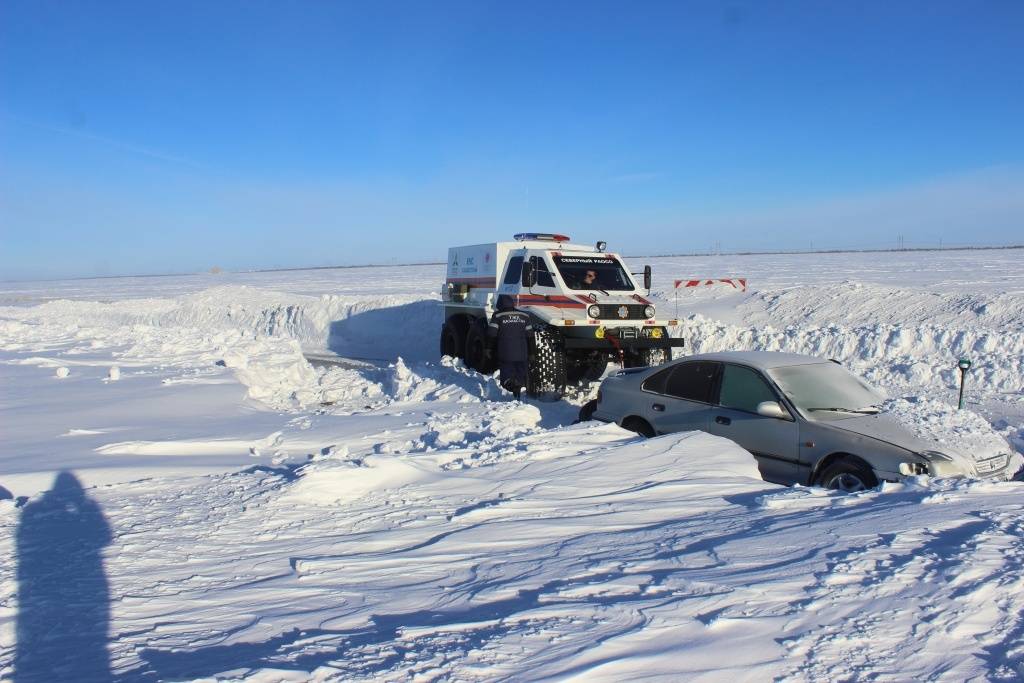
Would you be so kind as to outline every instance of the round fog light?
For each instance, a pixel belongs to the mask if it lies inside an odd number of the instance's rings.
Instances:
[[[595,304],[590,306],[589,306],[587,310],[589,317],[594,318],[600,318],[600,307]]]
[[[656,310],[653,305],[647,305],[644,309],[644,313],[647,318],[652,318],[655,316]]]

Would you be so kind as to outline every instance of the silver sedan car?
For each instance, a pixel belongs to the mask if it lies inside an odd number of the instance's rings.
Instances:
[[[881,395],[835,361],[803,355],[768,352],[725,352],[692,356],[657,367],[624,369],[603,380],[597,400],[583,407],[581,418],[613,422],[647,437],[674,432],[698,430],[728,438],[755,455],[763,479],[786,485],[797,483],[853,491],[876,487],[881,480],[895,481],[910,474],[1008,478],[1011,448],[1006,443],[1006,452],[971,457],[923,440],[880,411]]]

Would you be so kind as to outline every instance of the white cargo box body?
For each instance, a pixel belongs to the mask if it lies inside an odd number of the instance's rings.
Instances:
[[[509,248],[518,245],[514,243],[487,243],[483,244],[463,246],[449,248],[446,278],[447,283],[467,285],[472,288],[495,289],[497,282],[497,269],[504,266]]]
[[[472,290],[487,290],[491,293],[498,288],[498,280],[503,274],[511,251],[548,253],[552,251],[578,251],[588,253],[597,253],[593,247],[546,241],[525,240],[498,242],[453,247],[449,248],[446,275],[446,284],[459,285],[468,285],[472,296]]]

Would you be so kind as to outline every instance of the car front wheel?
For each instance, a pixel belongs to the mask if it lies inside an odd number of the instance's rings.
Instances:
[[[822,472],[817,479],[817,484],[825,488],[850,493],[868,490],[878,486],[878,481],[871,468],[862,463],[853,460],[845,459],[833,463]]]

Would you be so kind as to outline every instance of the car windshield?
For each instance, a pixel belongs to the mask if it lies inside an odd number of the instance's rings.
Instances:
[[[634,286],[628,274],[616,258],[608,256],[581,256],[559,255],[553,257],[558,270],[568,287],[578,290],[619,291],[634,291]]]
[[[768,369],[767,373],[798,409],[816,419],[830,420],[854,417],[860,414],[873,414],[878,412],[877,406],[885,398],[882,394],[838,364],[830,362],[818,363]]]

